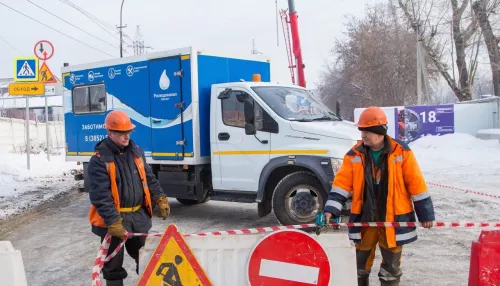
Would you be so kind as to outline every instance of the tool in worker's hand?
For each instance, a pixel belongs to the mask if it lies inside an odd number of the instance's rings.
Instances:
[[[323,211],[319,211],[316,217],[315,223],[316,225],[316,235],[319,235],[323,229],[329,226],[330,225],[329,222],[327,223],[325,216]],[[340,222],[340,218],[336,217],[331,217],[330,221],[334,220],[333,221],[333,222],[338,223]],[[333,228],[338,230],[338,226],[337,226]]]

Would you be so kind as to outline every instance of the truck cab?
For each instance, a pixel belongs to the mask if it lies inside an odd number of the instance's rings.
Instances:
[[[270,60],[259,55],[237,57],[189,47],[78,65],[65,64],[62,70],[64,93],[66,160],[83,162],[83,176],[79,175],[74,179],[83,179],[87,191],[89,187],[87,167],[96,145],[108,136],[103,124],[107,114],[114,109],[126,112],[136,127],[131,139],[144,150],[144,156],[168,197],[175,198],[182,204],[193,205],[213,200],[234,202],[257,203],[259,216],[264,216],[273,211],[279,222],[287,225],[313,222],[318,211],[323,208],[335,174],[342,162],[343,155],[360,139],[360,133],[353,123],[341,120],[307,89],[298,86],[271,83]]]
[[[259,82],[238,82],[213,85],[211,90],[210,133],[212,179],[214,194],[235,194],[240,197],[248,197],[250,201],[258,202],[259,216],[268,215],[272,209],[279,222],[286,225],[313,222],[318,210],[323,208],[335,174],[341,164],[344,155],[360,138],[360,133],[354,125],[341,119],[331,111],[307,89],[296,86]]]

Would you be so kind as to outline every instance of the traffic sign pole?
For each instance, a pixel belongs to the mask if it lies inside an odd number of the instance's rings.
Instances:
[[[27,160],[27,169],[30,170],[30,154],[31,148],[29,140],[30,140],[30,135],[29,128],[30,130],[29,115],[29,97],[26,97],[26,142]]]
[[[45,94],[45,110],[46,134],[46,141],[47,147],[46,145],[47,156],[47,160],[50,161],[50,135],[49,122],[48,105],[48,101],[47,94]]]

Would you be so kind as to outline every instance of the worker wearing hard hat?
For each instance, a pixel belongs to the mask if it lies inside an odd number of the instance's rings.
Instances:
[[[362,136],[362,141],[349,150],[344,157],[343,164],[335,175],[334,181],[325,206],[325,218],[329,221],[331,217],[338,217],[346,200],[352,198],[351,211],[349,222],[416,222],[415,213],[424,228],[431,228],[435,219],[433,204],[414,154],[406,144],[394,139],[387,135],[387,126],[388,122],[384,111],[377,107],[369,107],[362,112],[357,124]],[[349,227],[348,232],[349,237],[356,245],[356,257],[357,263],[358,285],[368,285],[377,243],[382,255],[382,261],[378,275],[382,285],[398,285],[402,274],[400,266],[401,262],[402,246],[417,240],[416,227]]]
[[[152,228],[153,202],[158,208],[160,217],[167,218],[171,212],[168,201],[159,183],[148,164],[145,163],[144,152],[130,138],[130,134],[135,127],[126,113],[122,111],[112,111],[106,116],[105,123],[108,137],[97,144],[95,148],[96,154],[90,160],[88,167],[89,187],[89,194],[91,206],[88,216],[94,233],[100,236],[102,241],[108,232],[112,237],[107,254],[112,253],[126,235],[125,231],[130,232],[146,233]],[[122,266],[124,258],[124,252],[123,247],[119,253],[103,266],[103,276],[109,286],[123,285],[123,281],[127,276],[127,272]],[[128,253],[136,262],[136,272],[138,272],[139,249],[145,244],[145,237],[130,237],[126,240],[125,247]]]

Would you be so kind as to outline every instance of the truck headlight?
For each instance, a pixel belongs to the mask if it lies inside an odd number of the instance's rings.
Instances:
[[[334,158],[330,158],[330,162],[332,167],[333,173],[336,174],[340,168],[343,162],[343,160],[341,159]]]

